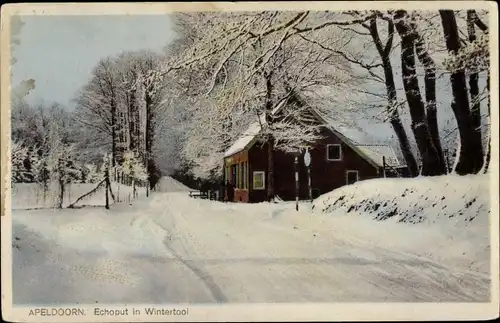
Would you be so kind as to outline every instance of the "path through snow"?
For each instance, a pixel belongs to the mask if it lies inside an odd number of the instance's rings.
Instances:
[[[314,216],[307,212],[294,213],[292,204],[269,204],[243,205],[191,199],[184,193],[153,193],[150,198],[135,202],[133,206],[115,205],[110,212],[100,208],[53,211],[13,211],[14,242],[14,304],[90,303],[263,302],[333,302],[488,301],[490,279],[488,274],[452,257],[446,258],[446,250],[441,250],[439,256],[422,258],[422,254],[431,254],[429,250],[398,248],[398,240],[376,239],[376,230],[387,224],[359,217],[344,217]],[[432,237],[442,244],[448,237],[435,234],[424,236],[431,229],[398,224],[398,237],[408,237],[424,240]],[[368,226],[372,232],[365,234]]]

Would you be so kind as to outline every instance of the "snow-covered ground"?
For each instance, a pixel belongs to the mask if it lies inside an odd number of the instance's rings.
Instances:
[[[169,176],[163,176],[159,181],[156,186],[156,191],[159,192],[187,192],[191,189],[173,178]]]
[[[417,224],[399,223],[395,220],[375,221],[360,210],[347,213],[344,207],[326,209],[335,199],[336,194],[353,192],[353,187],[347,187],[319,198],[312,211],[310,204],[301,204],[299,212],[295,212],[293,203],[245,205],[193,199],[185,192],[155,192],[148,198],[143,197],[132,204],[118,203],[109,210],[94,208],[51,210],[13,210],[13,304],[98,303],[150,303],[277,302],[329,302],[488,301],[490,284],[488,210],[483,206],[473,220],[467,221],[471,207],[451,218],[446,217],[435,223],[428,221]],[[406,180],[399,186],[417,187],[423,197],[415,201],[435,199],[446,196],[448,208],[469,201],[461,195],[442,190],[436,198],[434,189],[428,190]],[[488,183],[486,177],[477,177],[477,191],[468,190],[467,197],[476,196],[478,204],[488,202]],[[356,190],[362,194],[372,194],[368,186],[379,187],[378,198],[385,199],[380,187],[391,184],[395,180],[378,180],[378,184],[367,182],[357,184]],[[422,210],[428,218],[437,217],[431,209]],[[442,178],[432,185],[438,186],[448,179]],[[404,202],[398,198],[395,203],[403,209]]]

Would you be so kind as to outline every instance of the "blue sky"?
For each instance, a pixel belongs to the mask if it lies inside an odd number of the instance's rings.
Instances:
[[[139,16],[135,15],[107,16],[22,16],[23,25],[19,35],[20,44],[15,46],[12,53],[17,61],[12,68],[12,86],[17,86],[22,80],[35,79],[36,87],[26,98],[28,103],[50,102],[55,101],[71,108],[71,100],[79,89],[88,81],[92,69],[101,57],[112,56],[116,55],[123,51],[133,51],[143,49],[160,50],[175,37],[171,27],[171,21],[169,15],[155,15]]]

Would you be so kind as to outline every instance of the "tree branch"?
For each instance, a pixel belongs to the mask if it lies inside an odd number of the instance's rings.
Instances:
[[[299,35],[301,38],[307,41],[317,45],[323,49],[333,52],[341,56],[348,61],[357,65],[367,70],[370,74],[371,75],[380,81],[383,82],[383,78],[374,73],[371,70],[378,67],[384,66],[380,63],[369,65],[357,60],[353,58],[348,57],[344,52],[336,50],[333,49],[321,44],[313,39],[309,39],[303,35]]]
[[[479,29],[488,34],[489,30],[488,26],[480,19],[475,10],[469,10],[471,15],[471,17],[472,19]]]
[[[295,29],[298,33],[302,33],[311,31],[315,31],[326,27],[334,25],[337,26],[345,26],[359,24],[367,21],[371,19],[377,15],[375,13],[361,18],[355,19],[348,21],[329,21],[313,27],[301,28],[303,29],[295,28]]]

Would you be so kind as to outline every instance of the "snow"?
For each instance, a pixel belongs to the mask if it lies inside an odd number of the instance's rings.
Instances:
[[[224,154],[224,157],[229,157],[243,150],[248,147],[248,146],[261,131],[261,125],[265,123],[265,118],[260,116],[260,121],[253,122],[232,145],[228,148]]]
[[[113,205],[111,209],[91,208],[55,210],[16,210],[12,211],[13,231],[13,304],[112,303],[145,303],[290,302],[477,301],[487,301],[489,297],[490,276],[487,264],[489,257],[487,176],[459,178],[451,176],[446,178],[405,180],[382,179],[356,183],[320,197],[312,209],[309,203],[301,203],[299,213],[294,210],[294,203],[271,203],[249,204],[225,203],[189,198],[187,193],[169,190],[168,179],[163,179],[165,193],[153,192],[150,197],[138,199],[131,205],[124,203]],[[344,205],[334,210],[331,206],[338,195],[347,195],[350,202],[371,198],[382,201],[389,199],[402,210],[421,207],[427,221],[416,224],[394,221],[400,217],[395,216],[385,221],[374,221],[367,211],[346,212]],[[465,211],[450,218],[429,205],[443,195],[447,198],[439,203],[450,208],[449,215],[461,208]],[[400,197],[402,188],[420,190],[410,195],[412,202]],[[465,210],[463,204],[473,197],[478,200]],[[471,221],[466,221],[475,211],[478,215]]]
[[[386,164],[395,167],[401,166],[401,162],[398,159],[394,151],[391,146],[385,145],[356,145],[362,152],[364,154],[378,165],[383,168],[383,157],[385,157]]]
[[[342,122],[334,119],[336,118],[322,114],[321,113],[321,117],[332,130],[339,132],[346,138],[351,141],[354,145],[367,139],[367,134],[366,134],[359,130],[348,126]]]
[[[376,240],[385,239],[394,239],[394,234],[385,234],[402,223],[417,224],[411,231],[418,235],[420,227],[429,228],[427,234],[442,235],[447,239],[439,242],[427,236],[417,245],[424,246],[420,254],[431,253],[434,257],[438,255],[442,258],[454,258],[484,273],[489,273],[490,239],[489,235],[490,195],[490,186],[489,175],[472,175],[466,176],[450,175],[437,177],[419,177],[411,179],[398,178],[367,180],[353,184],[323,195],[314,201],[314,211],[318,214],[344,214],[348,217],[361,215],[369,219],[368,224],[372,224],[373,220],[380,220],[383,224],[375,237]],[[414,248],[415,241],[414,237],[406,236],[410,231],[402,231],[401,236],[397,238],[398,244],[410,248]],[[470,253],[476,253],[477,259],[470,259]],[[472,238],[475,244],[470,244]]]
[[[188,187],[182,183],[169,176],[163,176],[159,181],[156,186],[156,192],[187,192],[191,190],[192,189]]]
[[[52,208],[55,207],[58,193],[56,188],[52,186],[45,194],[41,185],[34,183],[12,183],[12,210],[21,209]],[[72,183],[67,185],[66,184],[63,202],[63,208],[75,202],[78,198],[94,189],[99,183]],[[77,203],[76,206],[105,206],[105,186],[103,185],[96,192],[84,198]],[[117,200],[123,201],[127,200],[133,193],[133,188],[129,186],[123,185],[112,181],[111,185],[112,191]],[[137,186],[136,191],[139,196],[146,194],[144,187]],[[113,203],[111,196],[109,196],[109,203]]]

